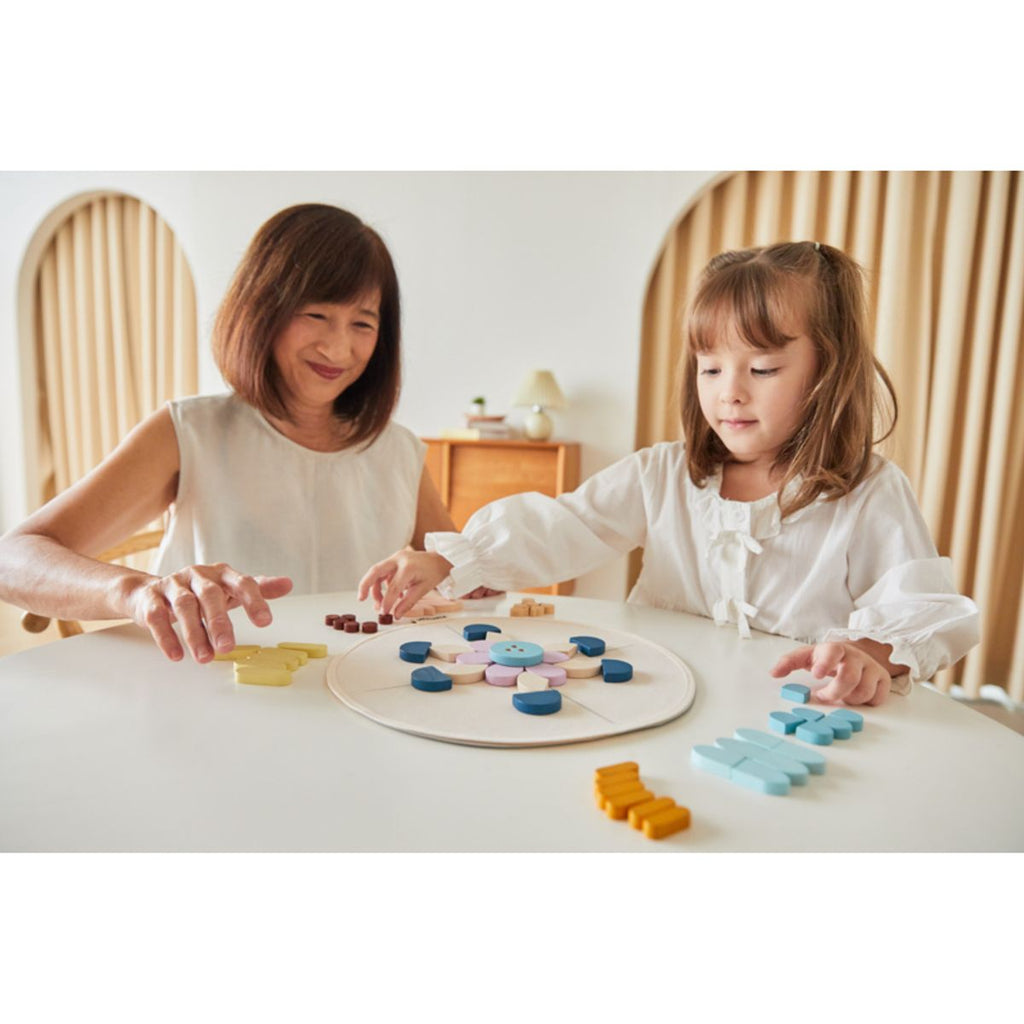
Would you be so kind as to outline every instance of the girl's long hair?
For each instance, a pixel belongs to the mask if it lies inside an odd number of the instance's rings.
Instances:
[[[311,302],[346,303],[380,290],[380,322],[375,350],[363,374],[335,400],[334,414],[349,427],[348,442],[353,445],[373,443],[389,422],[400,391],[400,303],[398,283],[391,256],[379,235],[350,212],[324,204],[301,204],[280,211],[259,228],[238,267],[216,317],[212,341],[215,360],[225,380],[241,398],[261,412],[283,419],[289,418],[273,353],[274,342],[298,310]]]
[[[782,348],[796,336],[785,331],[802,328],[815,346],[817,357],[817,379],[805,398],[799,428],[780,449],[773,467],[781,475],[780,496],[791,480],[799,483],[780,511],[786,516],[823,497],[833,501],[852,491],[870,473],[872,448],[892,433],[898,416],[895,392],[886,371],[872,353],[867,337],[863,274],[858,264],[838,248],[812,242],[797,242],[721,253],[706,265],[688,311],[684,341],[680,405],[689,475],[698,487],[732,457],[701,412],[697,390],[696,356],[712,349],[730,327],[748,344],[762,350]]]

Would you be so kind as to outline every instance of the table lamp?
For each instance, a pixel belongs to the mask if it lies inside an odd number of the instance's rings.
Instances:
[[[551,436],[553,425],[551,418],[546,414],[545,409],[561,409],[565,407],[565,399],[552,373],[547,370],[534,370],[529,373],[521,385],[514,402],[518,406],[531,406],[531,411],[524,421],[524,431],[528,439],[536,441],[545,441]]]

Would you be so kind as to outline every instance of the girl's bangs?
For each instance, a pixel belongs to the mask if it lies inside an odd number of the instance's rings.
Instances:
[[[693,353],[705,353],[714,349],[724,338],[737,337],[752,347],[762,350],[782,348],[798,336],[783,329],[783,325],[793,326],[794,315],[791,291],[794,283],[772,273],[767,266],[752,261],[724,268],[704,283],[697,292],[690,312],[688,336],[689,347]]]

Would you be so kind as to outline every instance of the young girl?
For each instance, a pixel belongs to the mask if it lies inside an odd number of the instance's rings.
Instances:
[[[140,423],[105,461],[0,541],[0,598],[49,617],[97,619],[130,617],[147,629],[166,656],[180,660],[185,652],[172,624],[176,620],[195,661],[204,662],[235,645],[228,609],[241,605],[258,626],[271,622],[268,600],[284,594],[353,589],[366,563],[410,542],[421,546],[425,532],[455,528],[424,468],[425,445],[391,420],[400,382],[399,289],[391,258],[380,237],[350,212],[310,203],[283,210],[258,229],[220,307],[213,334],[214,355],[232,393],[175,400]],[[152,575],[90,558],[152,521],[170,507],[170,523]]]
[[[779,660],[772,673],[780,678],[799,668],[832,679],[816,693],[820,700],[880,705],[894,687],[900,693],[962,657],[978,640],[977,609],[953,587],[948,559],[938,557],[905,475],[873,452],[875,416],[891,401],[891,421],[896,422],[892,386],[867,344],[861,270],[845,253],[826,245],[804,241],[720,254],[707,265],[691,305],[685,339],[681,412],[685,442],[662,443],[635,453],[594,476],[572,493],[553,499],[535,493],[512,496],[478,510],[461,533],[428,534],[425,553],[398,553],[371,568],[360,585],[360,598],[371,592],[383,609],[400,615],[430,586],[465,590],[479,583],[510,590],[576,577],[640,545],[644,550],[643,567],[629,601],[732,621],[745,638],[753,628],[794,638],[804,646]]]

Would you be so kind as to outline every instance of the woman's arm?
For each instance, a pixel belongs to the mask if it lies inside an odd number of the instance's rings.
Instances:
[[[95,561],[94,557],[157,518],[175,498],[179,460],[177,442],[169,411],[165,407],[139,424],[99,466],[30,516],[26,521],[0,539],[0,599],[53,618],[101,619],[127,617],[126,596],[132,584],[150,577],[145,572]]]
[[[422,551],[424,546],[424,536],[430,532],[454,532],[456,527],[437,490],[426,468],[422,472],[418,495],[415,525],[411,545],[414,549]]]
[[[162,651],[174,661],[185,654],[172,624],[178,622],[193,657],[202,663],[213,658],[213,649],[230,650],[235,644],[228,610],[241,604],[256,625],[267,625],[272,619],[266,600],[289,592],[292,582],[284,577],[252,579],[225,565],[189,566],[162,578],[137,570],[98,561],[93,557],[158,517],[175,499],[179,468],[179,449],[169,410],[165,407],[138,425],[100,465],[0,539],[0,599],[52,618],[83,619],[130,618],[149,631]]]

